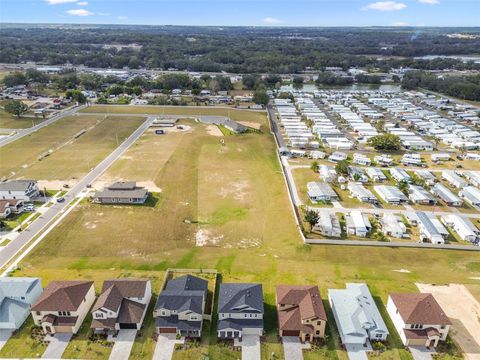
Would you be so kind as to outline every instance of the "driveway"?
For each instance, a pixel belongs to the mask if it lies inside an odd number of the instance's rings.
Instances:
[[[114,345],[111,352],[109,359],[112,360],[124,360],[122,359],[128,360],[129,356],[137,334],[137,330],[130,330],[122,329],[121,331],[120,329],[116,338],[114,338]]]
[[[0,330],[0,350],[1,350],[12,334],[12,330]]]
[[[414,359],[415,360],[432,360],[432,356],[431,355],[434,351],[430,350],[423,346],[410,346],[409,349]]]
[[[348,356],[350,360],[368,360],[367,353],[366,355],[366,350],[371,349],[370,347],[366,348],[361,345],[345,344]]]
[[[260,355],[260,339],[258,335],[243,335],[242,341],[237,343],[236,345],[241,346],[242,350],[242,360],[260,360],[261,356]]]
[[[45,338],[46,341],[50,341],[42,357],[48,359],[60,359],[68,344],[73,334],[69,333],[59,333],[52,336],[47,335]]]
[[[172,358],[175,346],[175,344],[184,342],[183,338],[179,340],[176,339],[176,334],[160,334],[158,337],[154,353],[152,360],[169,360]]]
[[[311,348],[309,344],[302,344],[298,337],[294,337],[284,336],[282,339],[285,360],[303,360],[303,349]]]

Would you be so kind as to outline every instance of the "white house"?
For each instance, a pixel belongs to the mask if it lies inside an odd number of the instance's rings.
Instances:
[[[409,189],[408,187],[409,194],[409,198],[412,202],[416,204],[429,205],[435,205],[437,201],[436,200],[433,195],[432,195],[422,187],[420,186],[409,184]]]
[[[417,346],[436,347],[439,341],[445,341],[447,337],[451,324],[451,322],[433,296],[427,293],[397,293],[395,294],[390,294],[387,301],[387,311],[402,341],[405,346]]]
[[[466,186],[459,192],[459,196],[473,206],[480,206],[480,191],[478,188],[471,186]]]
[[[403,181],[409,183],[411,182],[411,178],[405,170],[400,168],[392,168],[391,170],[390,168],[390,173],[394,179],[398,182],[402,182]]]
[[[433,194],[437,196],[442,200],[449,206],[456,206],[454,207],[462,206],[463,202],[463,201],[452,192],[444,185],[440,183],[436,183],[431,189],[432,194]]]
[[[4,182],[0,182],[0,199],[17,199],[25,201],[31,201],[40,195],[40,193],[37,182],[32,180],[11,180]]]
[[[356,164],[365,166],[369,166],[371,165],[371,161],[366,155],[358,153],[354,153],[353,156],[353,163]]]
[[[338,196],[331,186],[327,183],[323,182],[308,182],[307,185],[307,192],[308,196],[312,202],[328,201],[332,201],[339,200]]]
[[[453,229],[459,236],[462,240],[471,242],[478,245],[478,241],[480,233],[479,229],[473,224],[469,218],[456,214],[447,214],[441,216],[441,221],[447,226]]]
[[[381,221],[382,227],[382,232],[387,236],[391,236],[397,238],[404,238],[408,236],[406,227],[401,217],[394,214],[390,214],[384,213]]]
[[[448,231],[433,214],[428,214],[424,212],[417,212],[416,214],[419,220],[418,224],[420,231],[420,238],[423,240],[427,240],[434,244],[444,244],[445,240],[448,236]]]
[[[408,203],[408,199],[406,195],[401,192],[397,187],[386,185],[375,185],[374,188],[375,191],[383,201],[390,204],[394,204],[399,205],[403,203]]]
[[[369,232],[370,232],[372,227],[367,214],[364,214],[360,211],[351,211],[349,214],[345,214],[345,218],[347,230],[347,234],[355,235],[361,237],[366,237]]]
[[[370,177],[373,182],[382,182],[387,180],[387,177],[380,168],[375,168],[369,167],[365,170],[367,174]]]
[[[366,188],[360,183],[352,182],[347,183],[347,188],[350,192],[352,197],[356,198],[360,201],[362,202],[373,203],[377,203],[377,199],[370,190]]]
[[[445,170],[443,171],[442,172],[442,179],[446,180],[449,184],[459,189],[461,189],[466,186],[468,185],[466,181],[456,174],[454,171],[450,170]]]
[[[320,232],[322,235],[330,237],[341,237],[341,226],[338,218],[335,214],[325,210],[319,210],[319,219],[316,225],[313,226],[312,230]]]
[[[393,163],[393,158],[387,155],[379,155],[374,157],[375,162],[381,166],[391,166]]]
[[[331,182],[335,180],[337,175],[337,174],[333,166],[327,165],[320,165],[319,168],[319,173],[320,179],[321,179],[326,182]]]
[[[366,284],[346,283],[346,289],[328,289],[328,297],[341,339],[342,344],[349,345],[368,345],[369,340],[384,341],[388,338],[389,332],[378,309]]]

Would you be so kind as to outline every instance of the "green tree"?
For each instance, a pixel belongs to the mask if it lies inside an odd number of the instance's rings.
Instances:
[[[312,171],[317,172],[318,172],[318,169],[319,165],[317,161],[314,161],[312,162],[310,167]]]
[[[3,82],[7,87],[11,87],[19,85],[26,85],[28,81],[27,80],[26,76],[21,72],[14,72],[11,74],[9,74],[4,77]]]
[[[348,170],[348,164],[347,160],[343,160],[341,161],[340,161],[336,164],[335,169],[338,174],[344,175],[348,175],[349,171]]]
[[[317,223],[319,219],[319,215],[316,211],[312,210],[307,210],[305,213],[304,218],[305,222],[307,222],[310,226],[310,232],[313,228],[313,225],[314,227]]]
[[[371,138],[367,141],[367,144],[371,146],[377,150],[400,150],[401,148],[401,142],[400,138],[396,135],[390,134],[384,134],[382,135],[378,135]]]
[[[29,107],[21,101],[17,100],[11,100],[5,104],[4,109],[7,112],[15,115],[18,117],[25,113],[29,110]]]
[[[268,94],[263,90],[256,90],[253,96],[253,101],[254,103],[266,106],[270,100]]]
[[[65,94],[66,98],[68,98],[79,103],[79,104],[83,104],[87,101],[86,97],[81,91],[77,90],[67,90]]]
[[[404,193],[406,195],[408,195],[408,183],[404,180],[403,180],[398,183],[398,189]]]

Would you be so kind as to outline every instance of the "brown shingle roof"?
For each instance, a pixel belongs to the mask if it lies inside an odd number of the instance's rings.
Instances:
[[[121,309],[117,321],[120,323],[140,323],[146,307],[146,305],[133,301],[127,299],[123,299]]]
[[[294,307],[287,310],[279,310],[279,328],[282,330],[301,330],[305,332],[309,332],[309,328],[301,328],[305,326],[301,324],[302,319],[318,318],[325,321],[327,320],[326,314],[319,291],[318,286],[297,286],[281,285],[276,287],[277,299],[277,305],[280,304],[293,305]]]
[[[146,287],[148,280],[146,279],[115,279],[111,280],[107,280],[103,283],[102,292],[91,311],[95,311],[103,307],[104,307],[110,310],[117,311],[122,302],[123,298],[129,298],[134,297],[138,298],[144,296]]]
[[[398,293],[394,294],[389,294],[405,324],[418,324],[441,325],[450,325],[451,322],[435,299],[432,294],[424,293]]]
[[[93,281],[51,281],[42,294],[32,306],[32,311],[76,311],[80,305],[90,289],[93,285]]]

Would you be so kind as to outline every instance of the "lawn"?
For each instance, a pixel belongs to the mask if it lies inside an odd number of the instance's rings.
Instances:
[[[131,134],[145,119],[138,117],[126,118],[94,116],[74,116],[64,118],[53,124],[1,148],[0,153],[0,177],[11,176],[15,178],[32,178],[44,180],[66,180],[84,175],[93,167],[107,156],[117,145]],[[74,137],[82,130],[87,130],[84,134],[76,138]],[[51,154],[38,160],[47,153]]]
[[[173,115],[198,116],[200,115],[204,116],[208,115],[213,116],[222,116],[229,117],[233,120],[238,121],[247,121],[265,124],[266,115],[265,111],[241,110],[232,108],[210,106],[206,107],[196,106],[139,106],[117,105],[94,105],[81,110],[81,112],[88,113],[103,113],[116,114],[114,113],[160,115],[164,114]]]

